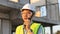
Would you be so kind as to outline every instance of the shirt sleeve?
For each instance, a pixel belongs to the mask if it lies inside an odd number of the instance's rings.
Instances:
[[[39,31],[38,29],[38,34],[44,34],[44,30],[43,26],[40,26]]]

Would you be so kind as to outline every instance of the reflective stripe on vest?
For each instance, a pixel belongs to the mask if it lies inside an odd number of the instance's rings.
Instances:
[[[45,30],[43,26],[41,24],[42,30],[42,34],[45,34]]]
[[[34,34],[38,34],[39,27],[42,25],[38,23],[32,23],[32,25],[30,27],[32,30]],[[16,30],[16,34],[24,34],[23,27],[23,25],[19,25],[21,26],[18,26]]]

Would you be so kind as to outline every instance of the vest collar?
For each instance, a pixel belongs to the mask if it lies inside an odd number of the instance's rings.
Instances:
[[[30,26],[32,25],[33,21],[31,21]],[[24,29],[24,25],[23,23],[23,27]]]

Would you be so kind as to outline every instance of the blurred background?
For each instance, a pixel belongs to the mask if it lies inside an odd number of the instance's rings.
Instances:
[[[35,15],[33,19],[33,21],[40,23],[44,26],[45,32],[45,34],[60,34],[60,0],[0,0],[0,34],[15,34],[15,30],[18,25],[23,24],[23,21],[22,20],[20,11],[23,6],[27,3],[29,3],[35,6],[36,10]]]

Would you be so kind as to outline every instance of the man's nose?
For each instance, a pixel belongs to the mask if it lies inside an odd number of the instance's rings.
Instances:
[[[27,14],[25,14],[25,17],[27,17]]]

